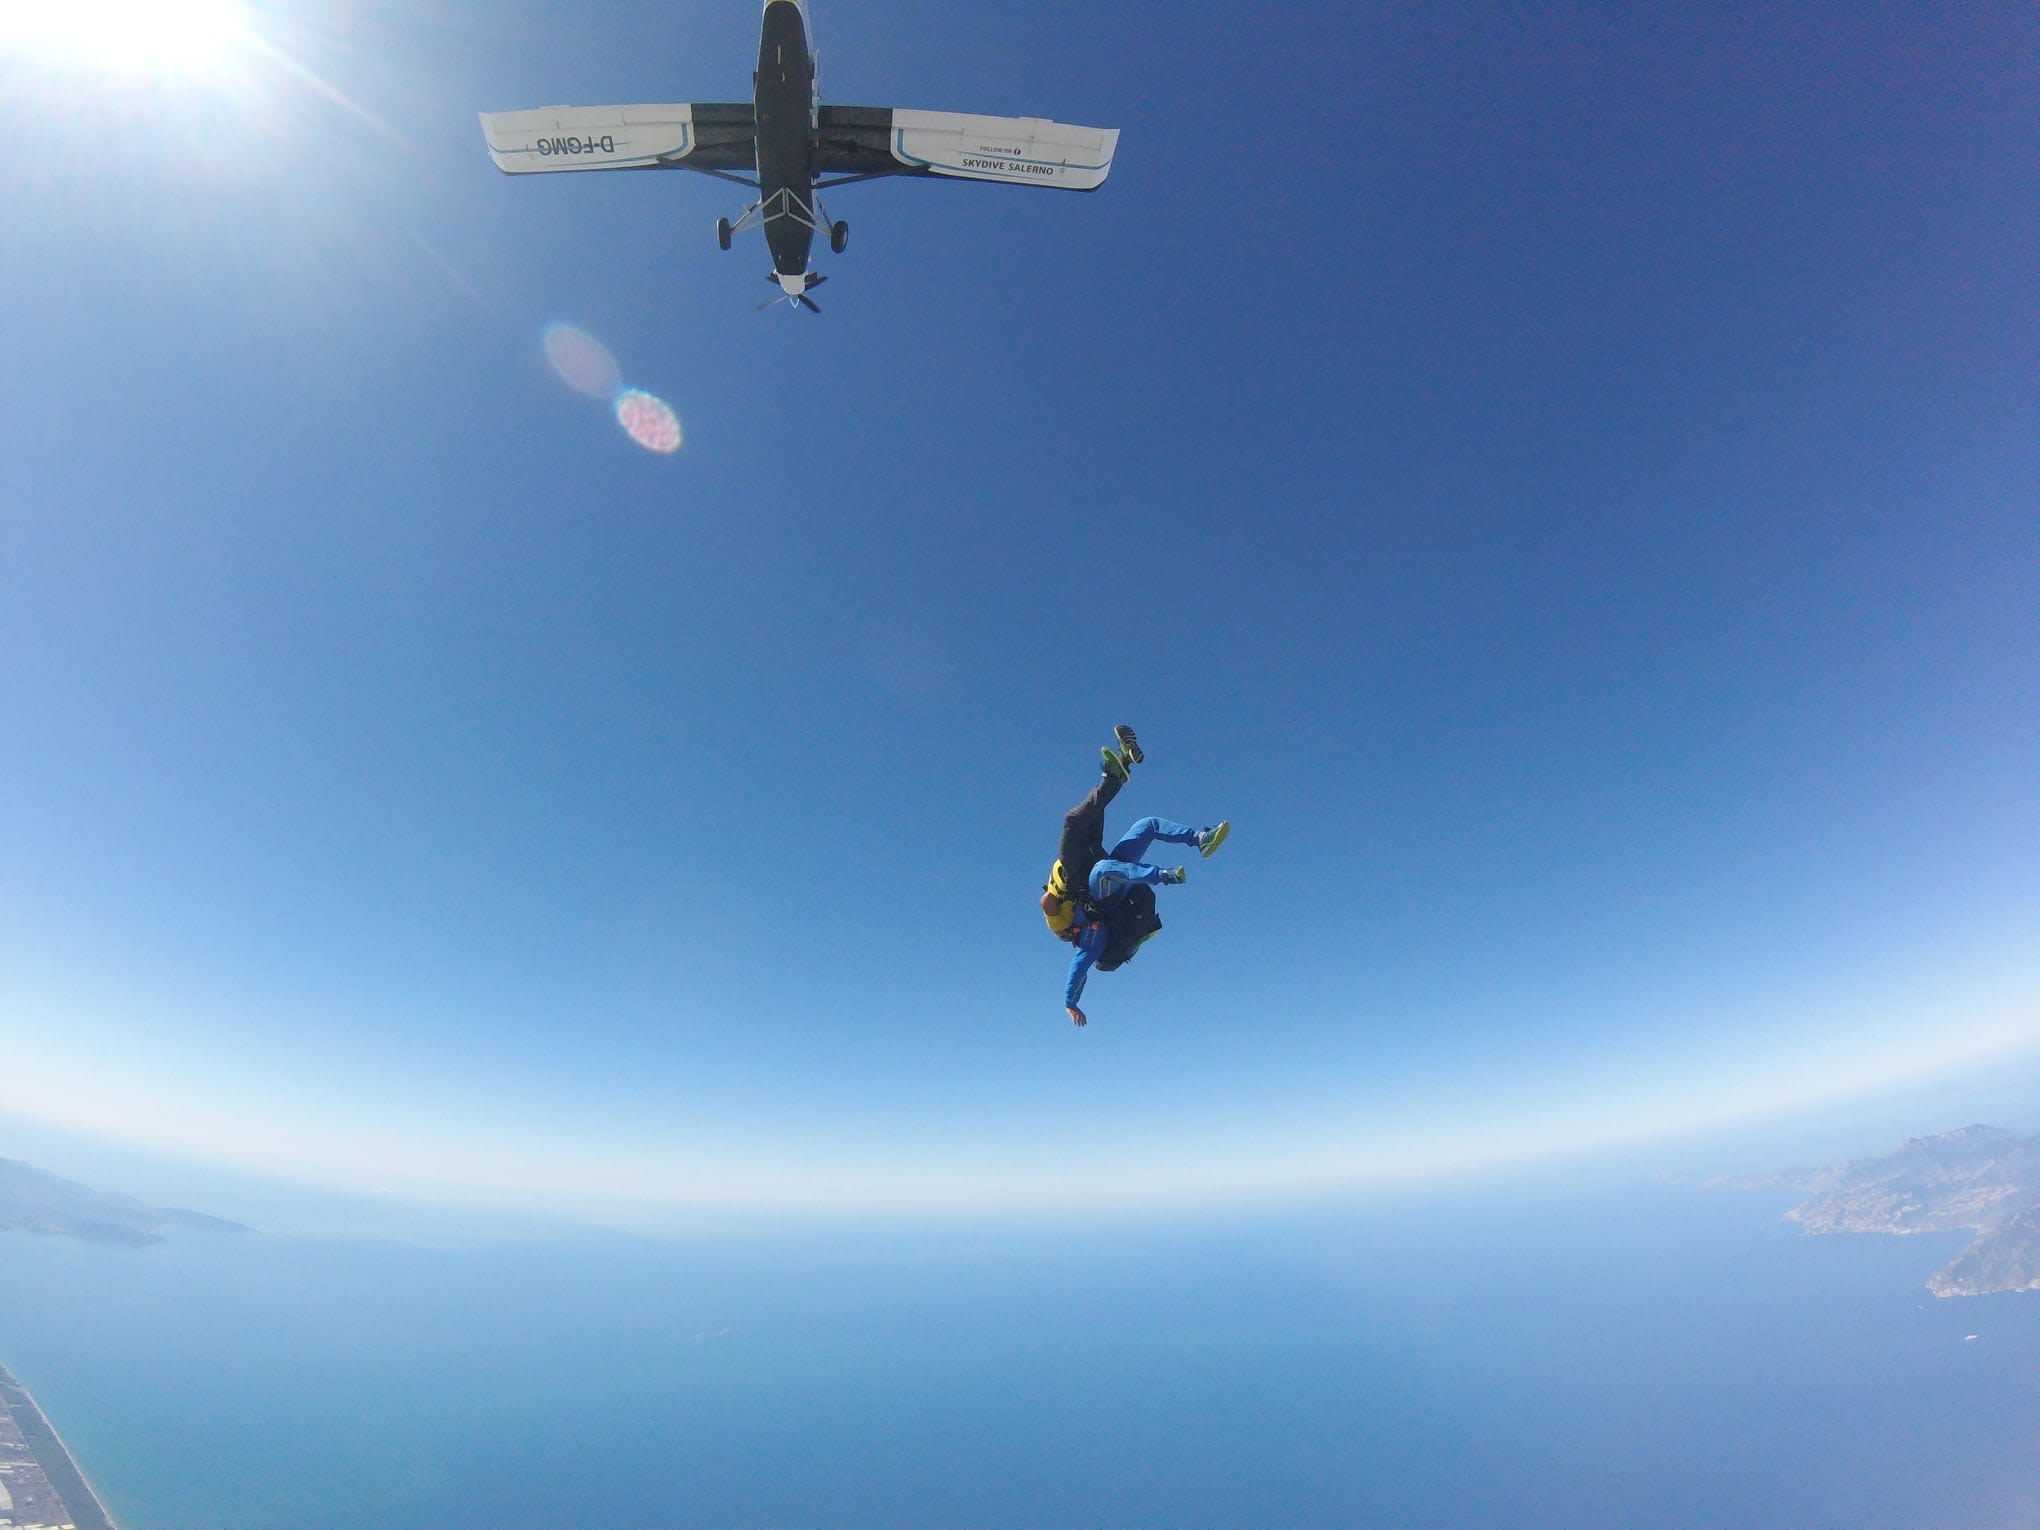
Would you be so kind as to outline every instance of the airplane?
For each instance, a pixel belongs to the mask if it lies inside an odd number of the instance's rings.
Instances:
[[[904,109],[821,104],[807,0],[765,0],[752,102],[556,107],[479,115],[492,160],[505,174],[620,169],[687,169],[753,188],[759,195],[734,223],[718,218],[716,236],[725,251],[737,233],[761,226],[775,266],[768,276],[782,291],[760,307],[797,304],[820,313],[809,292],[828,278],[808,266],[814,235],[826,234],[836,255],[847,248],[848,223],[830,219],[817,192],[888,175],[931,176],[1091,191],[1102,185],[1111,167],[1119,130],[1075,126],[1038,118],[1006,118]]]

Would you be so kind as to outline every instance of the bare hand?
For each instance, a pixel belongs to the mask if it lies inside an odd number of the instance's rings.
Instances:
[[[1069,1007],[1067,1012],[1073,1024],[1078,1027],[1083,1027],[1087,1025],[1087,1018],[1081,1009],[1074,1007]]]

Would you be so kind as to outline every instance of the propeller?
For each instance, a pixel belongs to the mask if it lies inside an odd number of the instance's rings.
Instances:
[[[822,311],[806,292],[829,280],[825,274],[810,272],[805,275],[804,290],[796,294],[782,293],[758,305],[760,312],[783,302],[790,306],[797,304],[818,316]],[[777,272],[767,272],[767,280],[776,285],[780,282]]]

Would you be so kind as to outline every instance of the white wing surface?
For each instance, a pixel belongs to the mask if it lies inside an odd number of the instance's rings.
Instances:
[[[894,108],[891,112],[891,154],[901,164],[921,173],[1077,190],[1096,190],[1108,177],[1119,131],[1072,125],[1041,118],[1006,118]]]
[[[753,109],[750,103],[675,103],[593,107],[553,106],[521,111],[479,114],[491,157],[499,169],[510,174],[585,170],[664,167],[725,170],[751,168],[755,162]]]

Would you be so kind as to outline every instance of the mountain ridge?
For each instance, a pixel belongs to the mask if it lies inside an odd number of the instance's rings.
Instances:
[[[245,1225],[181,1208],[154,1208],[131,1196],[103,1191],[60,1177],[18,1160],[0,1158],[0,1229],[50,1236],[72,1236],[88,1242],[141,1248],[165,1241],[165,1229],[181,1228],[209,1231],[248,1231]]]

